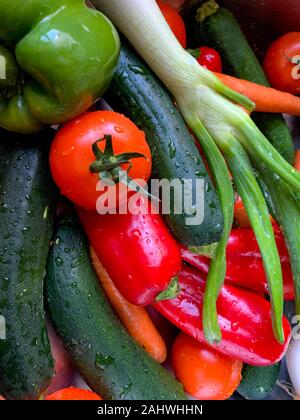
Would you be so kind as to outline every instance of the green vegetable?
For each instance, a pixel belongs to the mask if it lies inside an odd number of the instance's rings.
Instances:
[[[220,199],[224,217],[224,230],[223,235],[216,249],[210,264],[209,272],[207,277],[203,305],[203,317],[202,321],[205,337],[208,342],[213,343],[219,342],[222,337],[220,328],[218,322],[218,316],[216,304],[220,290],[224,282],[226,271],[226,249],[232,225],[234,212],[234,195],[226,164],[220,152],[200,121],[194,125],[194,131],[201,140],[202,147],[207,157],[208,162],[213,171],[212,171],[214,179]]]
[[[182,114],[189,126],[195,133],[202,144],[209,138],[209,143],[215,142],[219,149],[227,151],[234,160],[235,169],[234,182],[241,185],[245,180],[241,169],[245,167],[245,158],[238,169],[240,153],[247,154],[247,165],[251,171],[250,161],[255,157],[271,171],[279,177],[295,192],[300,192],[300,173],[290,166],[269,142],[263,134],[239,105],[252,111],[255,105],[247,98],[228,88],[211,72],[203,67],[186,51],[180,46],[162,15],[155,0],[124,0],[120,2],[116,0],[93,0],[94,4],[107,15],[109,16],[166,86],[175,99]],[[283,342],[282,316],[283,312],[283,301],[281,268],[273,233],[269,235],[269,229],[260,225],[259,240],[270,252],[276,267],[267,267],[268,280],[272,303],[273,313],[273,326],[275,335],[279,342]],[[251,177],[251,189],[256,192],[258,187],[255,177]],[[260,194],[259,203],[259,211],[264,212],[263,198]],[[256,211],[250,199],[252,192],[248,198],[248,209],[252,205],[252,214]],[[217,167],[212,165],[211,170],[215,179],[217,179]],[[265,266],[270,261],[263,251]],[[217,336],[218,331],[209,331],[210,336]],[[217,290],[222,279],[218,279],[218,283],[213,287]],[[214,157],[210,156],[210,161],[215,162]],[[222,192],[222,187],[218,185],[218,190]],[[227,209],[222,207],[224,215]],[[257,215],[263,219],[264,214]],[[222,198],[222,204],[227,201]],[[207,150],[211,154],[213,149]],[[231,144],[235,145],[233,150]]]
[[[59,221],[58,231],[53,239],[53,244],[48,261],[46,286],[47,298],[51,319],[74,365],[91,388],[105,399],[119,399],[142,400],[165,399],[169,400],[185,399],[185,394],[177,381],[139,347],[127,333],[115,315],[106,298],[91,264],[86,240],[76,220],[71,216],[67,216]]]
[[[270,395],[276,383],[279,376],[280,367],[280,363],[274,365],[265,367],[258,367],[247,365],[244,366],[242,373],[242,380],[237,390],[240,395],[247,399],[256,400],[260,400],[265,398]]]
[[[189,225],[185,222],[192,216],[185,208],[179,214],[174,211],[174,197],[172,193],[170,207],[173,211],[163,216],[169,227],[178,240],[187,246],[199,246],[218,242],[221,238],[223,227],[223,218],[216,192],[203,163],[193,139],[172,99],[155,75],[137,55],[134,51],[127,46],[123,44],[117,69],[107,94],[108,101],[116,110],[126,114],[141,129],[145,132],[153,157],[153,178],[172,180],[189,179],[194,183],[193,194],[193,203],[196,203],[196,180],[204,179],[205,185],[204,208],[204,221],[197,225]]]
[[[0,260],[0,315],[5,317],[6,329],[6,338],[0,341],[0,394],[8,399],[37,399],[48,386],[53,372],[53,363],[45,325],[43,298],[43,283],[47,258],[53,226],[53,205],[54,191],[48,166],[48,152],[47,147],[40,147],[42,142],[45,146],[52,134],[43,132],[32,141],[28,138],[25,143],[21,136],[9,135],[1,130],[0,157],[1,170],[0,187],[0,225],[1,237]]]
[[[216,49],[221,54],[223,63],[227,74],[231,74],[236,77],[266,86],[270,86],[263,70],[255,54],[244,35],[238,23],[230,11],[222,7],[218,7],[217,3],[213,0],[203,3],[209,4],[213,14],[202,13],[203,5],[196,12],[194,20],[194,34],[195,42],[206,44]],[[294,151],[292,139],[290,132],[281,114],[259,113],[255,113],[253,119],[262,132],[285,159],[291,163],[294,161]]]
[[[83,0],[32,0],[24,2],[23,0],[1,0],[0,5],[0,126],[8,130],[23,133],[31,133],[41,130],[44,124],[51,125],[65,122],[87,110],[103,93],[110,81],[117,62],[119,51],[119,39],[115,29],[108,19],[98,12],[86,7]]]
[[[196,13],[195,34],[196,39],[201,40],[218,49],[227,68],[227,71],[237,77],[269,87],[268,81],[260,64],[233,15],[227,10],[223,8],[217,8],[213,14],[207,17],[200,23]],[[300,210],[295,200],[295,196],[285,184],[272,173],[253,153],[253,159],[255,163],[259,182],[264,192],[270,211],[283,230],[291,259],[296,295],[296,310],[300,315],[300,244],[299,240],[300,226]],[[252,117],[259,128],[278,152],[291,164],[294,160],[294,148],[290,131],[281,114],[257,113]],[[210,0],[210,4],[215,3]]]

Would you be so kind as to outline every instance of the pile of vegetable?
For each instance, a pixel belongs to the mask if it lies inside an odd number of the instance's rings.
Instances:
[[[93,0],[88,7],[83,0],[1,0],[0,9],[0,395],[9,400],[92,400],[111,399],[142,400],[228,399],[236,391],[247,400],[268,398],[278,380],[282,358],[286,357],[295,399],[300,394],[299,339],[284,311],[284,301],[295,301],[295,315],[300,315],[300,177],[292,137],[282,113],[300,116],[300,70],[300,33],[285,34],[270,46],[263,63],[259,62],[233,14],[213,0],[193,2],[185,22],[178,11],[183,1],[127,0]],[[77,388],[79,376],[90,389]],[[148,188],[157,180],[161,188],[154,192]],[[200,200],[202,215],[198,214]]]

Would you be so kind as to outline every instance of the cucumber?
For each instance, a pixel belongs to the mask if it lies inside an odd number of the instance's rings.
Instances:
[[[107,101],[112,105],[115,110],[123,113],[133,121],[145,134],[152,153],[153,177],[160,179],[175,180],[190,179],[193,183],[193,195],[192,200],[194,205],[196,200],[195,179],[203,179],[205,183],[204,202],[204,219],[201,224],[189,225],[185,222],[190,218],[185,209],[178,215],[174,210],[174,197],[171,193],[171,213],[164,216],[166,223],[176,238],[186,246],[200,246],[218,242],[223,232],[223,217],[216,191],[204,165],[193,139],[185,125],[184,121],[169,94],[158,79],[142,60],[127,45],[123,44],[116,72],[106,96]]]
[[[80,228],[76,219],[71,216],[65,216],[59,220],[59,226],[48,258],[46,282],[46,289],[49,312],[54,326],[61,339],[74,365],[90,387],[105,399],[152,400],[176,400],[185,399],[185,395],[181,386],[175,379],[138,346],[128,334],[117,318],[107,300],[90,261],[87,241]]]
[[[53,362],[45,325],[45,320],[43,302],[43,284],[48,252],[53,229],[53,191],[48,164],[47,137],[51,137],[51,133],[43,133],[25,140],[18,135],[12,135],[1,130],[0,159],[0,233],[0,315],[5,317],[6,329],[6,338],[0,341],[0,394],[7,399],[37,399],[48,386],[53,373]]]
[[[280,368],[280,363],[271,366],[263,367],[258,367],[247,365],[244,366],[242,374],[242,380],[237,390],[240,395],[247,399],[256,400],[260,400],[268,397],[271,393],[276,384],[277,380],[279,376]]]
[[[194,21],[194,37],[199,46],[204,43],[214,48],[221,54],[224,67],[225,73],[231,74],[239,78],[243,79],[266,86],[270,86],[262,68],[255,54],[241,30],[240,26],[230,11],[224,8],[220,7],[211,15],[205,17],[202,22],[198,21],[200,15],[199,10],[203,10],[203,4],[195,14]],[[291,134],[281,114],[257,113],[253,117],[254,121],[263,133],[288,162],[292,163],[294,160],[294,149]],[[216,4],[214,0],[207,2],[211,5]]]

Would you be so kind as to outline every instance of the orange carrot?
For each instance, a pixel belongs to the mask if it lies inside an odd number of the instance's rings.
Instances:
[[[295,169],[298,169],[296,170],[300,171],[300,149],[296,151],[295,156],[295,163],[294,165]]]
[[[137,343],[142,346],[149,355],[153,357],[157,362],[162,363],[165,361],[167,354],[166,344],[144,308],[133,305],[124,298],[116,288],[92,247],[91,246],[90,252],[93,265],[100,281],[110,302],[116,313],[128,332]]]
[[[256,105],[255,111],[261,112],[280,113],[285,113],[293,115],[300,116],[300,97],[268,87],[263,86],[249,81],[218,73],[215,73],[218,78],[228,87],[246,96],[253,101]]]

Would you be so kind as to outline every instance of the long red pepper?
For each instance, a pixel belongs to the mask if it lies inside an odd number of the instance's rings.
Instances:
[[[267,366],[275,363],[283,357],[289,343],[291,332],[291,328],[287,319],[283,316],[283,325],[285,337],[285,343],[280,345],[274,336],[272,328],[270,303],[260,295],[229,285],[224,285],[221,290],[217,304],[219,324],[222,332],[222,339],[220,343],[211,346],[217,350],[250,365]],[[176,298],[155,304],[155,308],[163,315],[183,331],[200,341],[205,342],[202,325],[202,307],[206,276],[202,273],[192,268],[186,266],[179,275],[179,284],[182,290]]]
[[[233,229],[230,236],[227,247],[227,255],[246,256],[258,257],[261,258],[261,254],[256,238],[252,229],[250,228],[240,228],[236,229]],[[280,257],[282,262],[289,262],[289,256],[287,248],[285,242],[284,237],[278,225],[273,224],[273,228],[275,236],[277,246]]]
[[[132,304],[144,306],[154,303],[160,294],[171,286],[167,293],[169,297],[174,295],[178,292],[176,277],[181,268],[181,258],[179,246],[166,227],[161,217],[156,214],[151,214],[150,201],[140,197],[140,214],[111,214],[101,215],[78,208],[79,217],[90,242],[113,282],[123,296]]]
[[[267,294],[268,288],[262,259],[255,236],[251,228],[240,228],[232,230],[227,248],[227,261],[226,282],[232,284],[262,293]],[[274,231],[277,245],[282,265],[284,288],[284,296],[285,300],[294,300],[295,295],[294,288],[293,277],[289,260],[288,252],[286,247],[284,237],[278,226],[274,225]],[[205,273],[208,273],[210,261],[207,257],[193,253],[181,245],[181,253],[184,261]]]
[[[227,254],[227,265],[225,282],[264,294],[268,294],[268,287],[262,259],[250,256],[245,256],[241,257],[233,255]],[[201,255],[194,254],[184,247],[182,247],[181,250],[182,260],[206,274],[209,272],[210,259]],[[284,292],[284,299],[287,301],[291,301],[295,298],[293,278],[290,264],[287,262],[282,264],[282,268]]]

